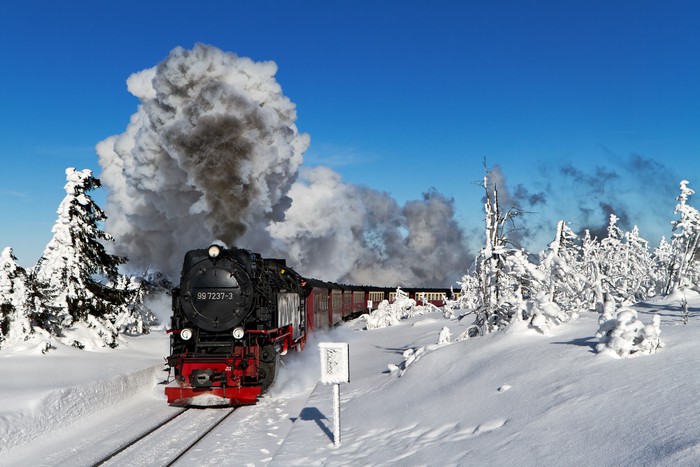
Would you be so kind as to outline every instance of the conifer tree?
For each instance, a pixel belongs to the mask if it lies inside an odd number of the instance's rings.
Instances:
[[[30,312],[33,307],[31,300],[30,284],[25,270],[17,264],[12,248],[6,247],[0,255],[0,349],[24,340],[34,331],[30,319]]]
[[[147,280],[133,276],[120,275],[115,283],[110,282],[108,285],[122,291],[127,293],[128,299],[124,307],[120,307],[120,313],[109,317],[108,318],[115,326],[120,334],[134,335],[149,334],[150,332],[148,325],[156,324],[158,320],[152,311],[146,306],[145,301],[146,297],[155,286]]]
[[[634,302],[638,291],[635,289],[634,276],[636,272],[635,259],[631,250],[632,245],[629,243],[630,235],[622,231],[617,224],[618,220],[617,215],[611,214],[607,230],[608,236],[600,241],[600,250],[601,256],[600,267],[602,278],[602,286],[606,293],[611,294],[616,298],[616,302],[629,305]],[[634,241],[638,244],[634,247],[640,247],[638,233],[637,231]]]
[[[589,286],[587,289],[591,291],[587,296],[587,308],[592,309],[600,313],[603,313],[605,302],[605,290],[603,284],[604,276],[601,270],[601,264],[603,257],[600,245],[596,237],[592,237],[589,230],[586,230],[581,245],[581,269]]]
[[[119,278],[118,265],[125,263],[125,258],[108,254],[101,240],[111,241],[112,237],[100,229],[98,224],[106,219],[105,214],[87,193],[101,186],[100,181],[88,170],[77,171],[69,167],[66,171],[67,182],[65,186],[66,195],[58,208],[58,218],[52,230],[53,236],[36,266],[33,276],[42,299],[42,307],[37,318],[45,323],[55,322],[62,330],[80,321],[98,318],[108,329],[99,331],[106,345],[115,346],[116,330],[110,325],[126,303],[129,292],[105,285],[99,278],[105,278],[114,282]]]
[[[558,222],[554,241],[550,244],[547,251],[543,253],[539,266],[546,278],[545,289],[551,302],[555,303],[571,314],[587,308],[586,293],[590,286],[582,272],[582,253],[577,236],[564,220]]]
[[[672,242],[673,257],[669,266],[669,279],[664,293],[668,294],[680,287],[685,287],[694,283],[698,279],[690,274],[695,271],[693,264],[697,258],[700,247],[700,212],[688,204],[688,200],[696,192],[688,187],[689,181],[683,180],[680,184],[680,195],[676,198],[679,202],[675,210],[675,214],[680,214],[680,218],[672,223],[674,232]]]
[[[654,282],[656,293],[666,293],[666,289],[669,283],[671,270],[670,266],[673,262],[673,248],[671,243],[667,241],[665,237],[662,237],[658,245],[654,250],[652,254],[652,262],[650,275]]]
[[[627,251],[628,267],[628,278],[627,282],[628,290],[628,300],[635,302],[645,300],[657,294],[653,271],[653,259],[650,251],[648,242],[640,236],[638,227],[635,225],[631,231],[625,233],[625,243]]]

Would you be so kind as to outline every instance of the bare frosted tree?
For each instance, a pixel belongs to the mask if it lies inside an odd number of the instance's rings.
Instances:
[[[490,333],[501,328],[510,322],[518,305],[522,300],[522,289],[527,283],[526,277],[508,273],[510,256],[514,255],[513,243],[508,239],[509,228],[515,228],[514,219],[522,213],[519,209],[512,207],[504,212],[499,204],[498,189],[495,183],[491,183],[490,173],[485,165],[486,173],[482,181],[482,186],[485,192],[484,202],[485,224],[485,243],[475,261],[474,280],[462,280],[464,300],[471,300],[473,306],[467,314],[474,314],[474,324],[469,332],[474,335]]]

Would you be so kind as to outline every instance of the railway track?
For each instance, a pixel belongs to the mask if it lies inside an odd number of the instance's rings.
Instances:
[[[125,465],[158,466],[172,465],[195,446],[234,412],[236,408],[208,408],[204,409],[190,408],[185,408],[112,452],[97,462],[92,466],[121,466]]]

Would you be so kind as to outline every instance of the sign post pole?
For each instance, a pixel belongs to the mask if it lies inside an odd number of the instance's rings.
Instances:
[[[341,442],[340,412],[340,384],[336,382],[333,386],[334,402],[334,444],[336,447],[340,446]]]
[[[349,382],[349,345],[346,343],[319,343],[319,347],[321,354],[321,382],[324,384],[333,384],[334,422],[334,444],[336,447],[340,446],[341,439],[340,420],[340,382]]]

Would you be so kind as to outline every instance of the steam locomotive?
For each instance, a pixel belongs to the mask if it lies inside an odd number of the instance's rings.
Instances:
[[[170,337],[170,355],[166,361],[174,378],[164,390],[171,405],[235,405],[254,404],[274,381],[280,356],[290,349],[303,350],[308,334],[311,330],[331,327],[344,320],[376,308],[379,302],[395,293],[395,288],[386,288],[342,285],[304,278],[287,266],[284,259],[267,259],[249,250],[212,245],[206,249],[191,250],[185,255],[179,288],[173,289]],[[428,299],[437,306],[442,306],[451,291],[442,289],[405,289],[412,297]]]

